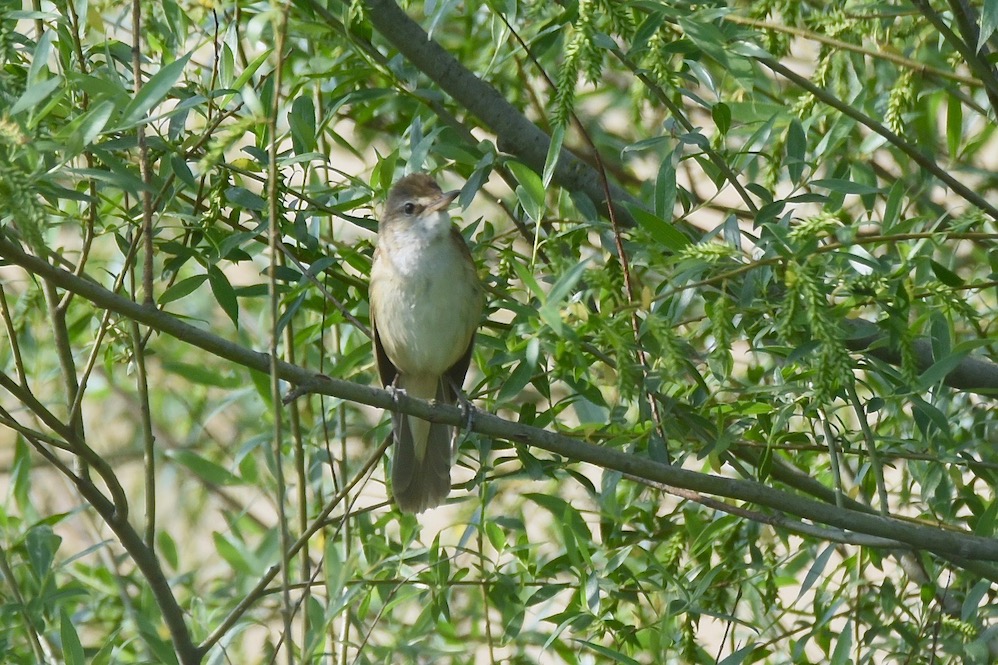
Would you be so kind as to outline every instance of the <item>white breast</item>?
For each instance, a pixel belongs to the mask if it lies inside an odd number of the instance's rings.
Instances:
[[[379,259],[371,270],[371,304],[382,343],[389,358],[403,374],[439,376],[452,366],[465,352],[478,325],[481,314],[481,289],[473,267],[450,236],[450,220],[446,214],[439,214],[431,223],[395,231],[389,252],[387,243],[381,247]]]

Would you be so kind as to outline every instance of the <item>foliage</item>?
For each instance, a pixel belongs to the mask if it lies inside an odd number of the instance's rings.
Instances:
[[[0,419],[6,494],[0,506],[0,650],[10,662],[457,662],[989,662],[995,650],[996,557],[914,547],[888,527],[920,525],[959,544],[995,538],[998,434],[994,418],[998,249],[995,115],[998,96],[998,3],[808,2],[409,2],[403,8],[451,55],[556,140],[537,163],[503,119],[470,112],[452,68],[416,63],[386,24],[396,6],[385,0],[305,0],[290,4],[52,2],[31,10],[0,0],[0,302],[8,344],[2,351]],[[489,287],[488,319],[479,335],[468,393],[481,410],[579,441],[578,455],[555,454],[540,432],[513,441],[469,432],[460,451],[451,505],[418,518],[399,515],[386,500],[384,463],[373,455],[388,422],[359,397],[312,395],[282,405],[257,350],[334,379],[376,385],[368,335],[366,279],[380,198],[398,176],[418,169],[462,188],[458,218]],[[609,218],[602,187],[587,190],[571,178],[601,171],[624,197]],[[585,443],[630,456],[630,472],[600,461]],[[667,487],[652,473],[665,461],[694,473]],[[880,530],[840,528],[867,512],[891,517]],[[825,503],[839,521],[806,518],[805,498]],[[782,506],[760,498],[767,485],[782,491]],[[34,255],[53,272],[25,271]]]

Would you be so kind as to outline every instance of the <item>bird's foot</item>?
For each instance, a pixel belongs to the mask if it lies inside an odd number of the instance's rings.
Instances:
[[[472,430],[474,422],[475,407],[473,405],[462,393],[458,393],[458,404],[464,419],[464,424],[463,429],[469,432]]]
[[[394,406],[393,412],[398,412],[399,401],[399,397],[406,397],[407,393],[405,389],[400,387],[394,381],[386,386],[385,389],[390,395]]]

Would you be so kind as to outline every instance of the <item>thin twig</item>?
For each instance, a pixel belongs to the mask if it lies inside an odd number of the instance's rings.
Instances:
[[[150,168],[145,133],[147,124],[139,123],[136,129],[140,177],[144,185],[140,195],[142,206],[142,224],[144,247],[143,281],[144,301],[148,304],[155,302],[153,290],[154,285],[153,264],[153,215]],[[132,55],[133,94],[137,97],[142,88],[141,49],[142,23],[141,0],[132,0],[132,30],[133,34]]]
[[[784,65],[768,57],[757,57],[757,61],[766,67],[782,76],[821,101],[861,124],[884,138],[924,169],[943,182],[968,202],[985,212],[994,219],[998,221],[998,209],[977,192],[954,176],[952,172],[940,166],[919,148],[899,136],[882,124],[834,96]]]
[[[0,313],[2,313],[5,327],[7,332],[18,381],[21,386],[27,386],[27,379],[19,344],[11,313],[9,309],[5,291],[2,284],[0,284]]]
[[[346,485],[334,496],[330,500],[319,514],[314,518],[309,526],[290,547],[287,554],[293,558],[320,529],[326,526],[326,520],[333,511],[382,459],[392,438],[388,437],[385,442],[374,451]],[[281,565],[277,564],[268,569],[254,587],[218,625],[198,647],[198,651],[202,656],[218,642],[261,597],[267,593],[267,587],[280,571]]]
[[[971,86],[981,86],[982,82],[978,79],[954,71],[937,68],[884,49],[883,44],[874,49],[841,40],[808,30],[789,25],[773,23],[734,14],[727,14],[720,17],[725,21],[736,24],[754,27],[759,29],[788,34],[827,45],[838,51],[850,51],[877,60],[884,60],[918,73],[956,82]]]
[[[290,592],[291,557],[290,546],[291,539],[286,510],[286,489],[283,458],[283,431],[284,417],[277,366],[279,360],[280,322],[280,293],[278,287],[278,272],[280,264],[278,247],[283,217],[278,181],[279,175],[278,118],[283,100],[281,95],[284,61],[284,48],[287,26],[287,14],[291,7],[288,2],[278,14],[273,27],[275,35],[274,55],[276,59],[273,76],[274,90],[272,105],[267,119],[268,137],[268,234],[270,250],[270,263],[268,269],[268,292],[270,320],[270,382],[273,428],[273,447],[277,508],[282,556],[281,565],[283,636],[289,643],[285,648],[287,665],[294,665],[295,655],[292,632],[293,610]]]
[[[577,114],[572,108],[570,115],[580,135],[586,143],[596,163],[596,170],[607,204],[607,210],[624,281],[624,296],[628,304],[629,318],[634,339],[634,351],[635,359],[646,380],[651,369],[649,363],[648,356],[640,340],[640,322],[638,314],[638,299],[635,292],[629,258],[623,244],[622,230],[617,215],[617,210],[601,153]],[[510,32],[518,41],[525,52],[549,87],[554,91],[557,87],[522,38],[501,12],[499,15]],[[663,441],[667,440],[658,401],[655,395],[650,392],[645,393],[651,414],[651,419]],[[556,159],[561,158],[560,152]]]
[[[866,414],[855,387],[855,379],[847,382],[846,387],[848,397],[860,426],[864,441],[866,445],[870,460],[870,467],[875,479],[880,506],[880,514],[889,515],[889,496],[887,491],[883,473],[883,465],[876,447],[876,440],[868,422]]]

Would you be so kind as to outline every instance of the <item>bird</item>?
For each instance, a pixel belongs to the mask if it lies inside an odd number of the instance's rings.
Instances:
[[[468,406],[461,392],[484,307],[484,291],[466,241],[451,220],[448,209],[460,191],[444,192],[430,175],[415,172],[400,179],[391,187],[379,224],[369,283],[370,314],[376,363],[383,386],[399,390],[411,397],[453,405],[459,399]],[[429,422],[409,415],[392,412],[391,493],[401,512],[419,513],[442,504],[450,491],[450,471],[456,434],[454,426]]]

